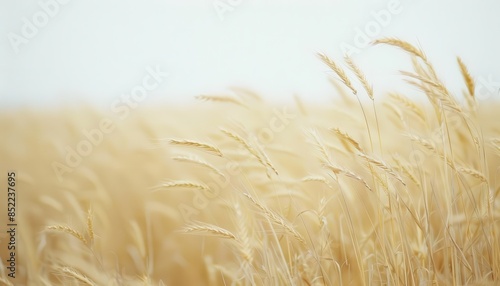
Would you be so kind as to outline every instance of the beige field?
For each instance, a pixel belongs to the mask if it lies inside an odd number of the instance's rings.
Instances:
[[[350,59],[332,59],[320,54],[319,59],[332,69],[332,103],[319,106],[300,99],[289,105],[273,105],[248,89],[235,89],[232,95],[198,97],[202,102],[186,106],[139,106],[125,116],[87,106],[62,108],[53,110],[22,110],[4,111],[0,114],[1,222],[2,228],[0,282],[7,285],[500,285],[500,104],[493,100],[483,101],[476,99],[474,79],[460,60],[456,62],[464,77],[463,94],[452,95],[441,82],[432,65],[419,49],[399,40],[383,39],[377,43],[391,46],[395,53],[406,51],[415,68],[400,76],[416,89],[412,95],[371,91],[371,84]],[[7,174],[16,171],[16,278],[9,277],[7,219]]]

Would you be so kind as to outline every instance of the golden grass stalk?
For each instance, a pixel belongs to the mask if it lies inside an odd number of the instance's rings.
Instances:
[[[266,165],[277,175],[279,175],[277,170],[271,162],[270,158],[268,157],[266,153],[260,146],[261,145],[257,145],[257,148],[263,158]]]
[[[410,111],[414,114],[423,122],[425,122],[425,112],[416,104],[412,101],[406,97],[397,93],[389,93],[389,96],[406,109]]]
[[[196,189],[204,191],[210,191],[209,187],[204,184],[199,183],[190,181],[186,181],[178,180],[180,181],[175,181],[165,182],[153,188],[153,191],[158,191],[164,189],[184,188],[191,189]]]
[[[425,148],[439,156],[440,158],[444,159],[449,166],[454,169],[455,167],[454,163],[450,158],[445,156],[442,151],[437,149],[437,148],[432,142],[428,141],[421,137],[413,134],[407,134],[406,136],[412,141],[417,143]]]
[[[362,104],[357,94],[357,90],[352,86],[352,84],[342,68],[339,66],[332,60],[325,55],[320,53],[317,54],[323,62],[328,66],[339,76],[341,80],[353,93],[356,97],[361,108],[367,129],[368,134],[370,141],[370,145],[373,151],[373,145],[371,133],[366,114]],[[373,91],[369,88],[368,92],[372,94],[371,98],[375,114],[376,112],[374,103],[373,98]],[[357,68],[351,60],[351,64],[357,69]],[[367,86],[369,86],[365,78],[364,80]],[[378,129],[378,118],[376,116],[377,125]],[[379,133],[379,142],[381,139]],[[358,69],[360,74],[362,72]]]
[[[344,59],[350,68],[356,76],[361,83],[371,100],[374,100],[373,89],[372,85],[369,84],[364,74],[354,62],[350,56],[346,55],[345,55]]]
[[[345,104],[346,107],[351,107],[356,103],[353,99],[351,94],[347,92],[346,87],[337,80],[334,78],[328,77],[328,82],[332,85],[336,92],[340,97]]]
[[[303,178],[302,177],[301,181],[306,182],[321,182],[325,184],[329,185],[329,183],[326,179],[325,177],[321,176],[307,176]]]
[[[75,279],[81,283],[86,284],[84,285],[88,285],[93,286],[98,285],[94,282],[88,277],[74,269],[69,267],[61,267],[60,270],[60,272],[70,277]]]
[[[406,121],[404,115],[402,111],[399,107],[394,104],[390,102],[387,101],[383,103],[383,106],[387,108],[387,109],[391,111],[396,115],[397,119],[395,120],[394,121],[396,126],[404,130]]]
[[[233,132],[221,128],[220,130],[229,137],[244,146],[246,150],[250,152],[265,169],[271,168],[276,175],[278,175],[277,171],[271,163],[268,157],[263,154],[263,152],[259,152],[254,148],[245,140],[239,135]]]
[[[195,98],[202,101],[210,101],[215,102],[230,103],[235,104],[240,106],[244,106],[244,104],[236,98],[228,96],[208,95],[198,95],[200,96],[196,96]]]
[[[457,171],[461,172],[462,173],[467,174],[481,181],[481,182],[488,183],[488,180],[485,175],[478,171],[470,168],[461,167],[457,167]]]
[[[196,141],[188,140],[180,140],[172,139],[168,142],[173,145],[177,145],[189,147],[192,147],[203,150],[221,157],[223,156],[222,152],[216,147],[212,145],[209,144]]]
[[[211,170],[217,174],[223,177],[225,177],[225,175],[219,170],[216,167],[209,163],[196,156],[192,155],[190,156],[176,156],[172,158],[173,160],[181,162],[185,162],[194,164],[205,167],[206,168]]]
[[[398,166],[406,176],[418,186],[420,187],[421,185],[420,183],[414,175],[414,172],[411,170],[401,162],[401,161],[397,156],[393,156],[393,160],[395,161]]]
[[[429,62],[425,62],[425,68],[418,59],[420,58],[412,54],[412,58],[411,58],[413,69],[417,74],[427,78],[437,78],[437,76],[433,68],[428,66],[430,64]]]
[[[215,225],[201,222],[197,222],[184,226],[180,231],[182,232],[192,234],[207,234],[222,238],[237,240],[235,235],[231,232],[225,229]]]
[[[432,64],[427,58],[422,50],[407,42],[396,38],[390,38],[386,38],[378,39],[372,42],[373,45],[384,44],[394,46],[399,48],[414,56],[413,57],[412,62],[415,70],[417,74],[421,78],[433,83],[433,84],[441,82],[439,80]],[[436,103],[435,98],[432,97],[433,92],[424,86],[416,85],[421,89],[428,95],[430,101],[435,105]],[[415,58],[420,58],[426,64],[427,70],[422,67]],[[450,95],[446,90],[445,95]],[[445,87],[441,84],[441,89]],[[413,81],[409,83],[414,84]],[[439,108],[436,105],[435,108]]]
[[[333,164],[327,164],[324,166],[335,174],[335,175],[342,174],[346,176],[356,180],[360,182],[370,191],[372,191],[371,187],[369,186],[365,180],[358,175],[353,172],[341,167],[332,165]]]
[[[344,132],[338,128],[331,128],[333,129],[329,129],[339,136],[342,141],[346,142],[351,145],[357,150],[361,152],[363,152],[363,150],[360,145],[359,142],[354,139],[346,132]]]
[[[437,149],[435,145],[431,142],[419,136],[412,134],[406,134],[407,137],[411,140],[418,143],[422,146],[431,151],[437,154],[438,153],[440,153]]]
[[[299,233],[280,215],[271,210],[255,199],[249,194],[248,193],[244,193],[245,196],[250,199],[253,204],[257,206],[260,210],[262,210],[265,216],[275,223],[281,226],[291,234],[300,242],[305,245],[305,241]]]
[[[94,237],[93,220],[93,215],[92,208],[89,208],[87,215],[87,232],[91,243],[92,242],[94,241]]]
[[[465,82],[470,96],[474,98],[475,96],[475,82],[469,71],[467,67],[460,57],[457,57],[457,62],[460,68],[460,71]]]
[[[333,71],[337,74],[346,87],[347,87],[351,90],[353,94],[357,94],[357,91],[353,86],[350,80],[345,73],[345,71],[326,55],[321,53],[317,54],[323,63],[324,63]]]
[[[312,130],[308,131],[309,136],[313,139],[313,143],[316,148],[320,153],[323,157],[319,158],[320,162],[324,163],[328,163],[330,162],[330,158],[329,153],[325,145],[316,130]]]
[[[463,114],[462,109],[453,98],[452,98],[447,90],[441,83],[432,81],[431,79],[425,78],[418,75],[402,71],[402,74],[418,80],[421,82],[414,82],[416,81],[407,80],[408,83],[418,88],[426,94],[431,102],[433,103],[437,111],[436,112],[444,108],[446,108],[455,112],[458,114]],[[438,118],[442,118],[441,114]]]
[[[382,170],[386,172],[396,179],[405,186],[406,186],[406,184],[400,176],[400,175],[395,172],[393,168],[389,166],[384,162],[380,160],[374,158],[364,153],[358,151],[357,155],[361,157],[367,161],[368,162],[374,165]]]
[[[61,232],[69,234],[78,239],[86,245],[87,243],[87,241],[85,237],[78,231],[70,227],[61,225],[51,225],[53,226],[48,226],[47,225],[46,230],[52,231]]]
[[[450,97],[450,93],[444,85],[444,84],[434,79],[417,74],[405,71],[400,71],[401,74],[408,77],[416,79],[434,88],[435,94],[440,95],[440,98],[445,97]]]
[[[249,221],[245,214],[242,210],[240,203],[236,202],[234,205],[234,209],[236,217],[237,231],[238,235],[238,239],[240,246],[240,251],[244,259],[247,263],[252,264],[254,258],[253,253],[253,249],[251,245],[251,238],[248,231],[248,227]]]
[[[426,56],[421,49],[417,48],[411,44],[403,40],[387,37],[389,38],[384,38],[378,39],[372,42],[373,46],[374,45],[384,44],[393,46],[398,47],[409,53],[422,59],[427,62],[427,58]]]

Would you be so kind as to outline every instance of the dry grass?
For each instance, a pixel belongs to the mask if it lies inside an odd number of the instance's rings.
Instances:
[[[238,97],[199,97],[211,103],[193,105],[189,112],[170,107],[140,107],[124,120],[92,108],[66,108],[49,112],[38,110],[3,111],[0,115],[1,144],[0,152],[2,177],[9,170],[16,170],[18,197],[17,278],[7,277],[5,236],[1,237],[0,284],[13,285],[500,285],[500,134],[499,102],[475,100],[473,76],[458,57],[458,65],[465,83],[467,100],[461,100],[440,81],[429,59],[421,49],[399,39],[381,39],[373,43],[397,46],[410,54],[414,70],[402,72],[402,79],[419,88],[412,95],[393,92],[372,94],[371,85],[351,59],[345,60],[369,95],[362,102],[345,72],[330,57],[319,55],[344,85],[337,88],[351,91],[330,105],[317,106],[298,100],[286,108],[289,117],[275,115],[284,107],[267,104],[251,90],[233,88]],[[86,138],[82,130],[92,130],[103,117],[113,118],[115,129],[59,179],[53,169],[53,162],[66,163],[67,147],[74,149]],[[162,138],[169,138],[169,144],[150,146]],[[371,134],[378,135],[378,143],[372,141]],[[364,109],[366,101],[374,108]],[[7,216],[2,213],[2,227]]]
[[[200,95],[195,97],[198,98],[196,99],[203,101],[223,102],[230,103],[243,106],[242,102],[236,98],[228,96],[216,95]]]
[[[218,237],[236,240],[236,236],[229,231],[220,227],[214,225],[203,223],[198,222],[196,223],[192,223],[186,226],[182,229],[182,232],[189,233],[207,233]]]
[[[94,282],[84,275],[75,270],[68,267],[62,267],[60,270],[61,273],[67,275],[68,278],[72,278],[76,280],[85,285],[95,286],[96,285]]]
[[[325,64],[333,71],[337,74],[339,78],[344,84],[347,87],[351,90],[353,94],[357,94],[357,91],[353,86],[350,79],[347,76],[344,70],[336,63],[326,55],[318,52],[318,56],[323,63]]]
[[[474,97],[475,95],[475,82],[469,71],[467,67],[460,57],[457,57],[457,62],[460,68],[461,73],[463,77],[465,83],[467,87],[468,92],[471,97]]]
[[[54,225],[52,226],[48,226],[46,229],[50,231],[53,231],[66,233],[71,235],[78,239],[85,244],[87,244],[87,239],[78,231],[73,229],[73,228],[66,226],[58,225]]]
[[[178,140],[172,139],[168,142],[173,145],[178,145],[197,148],[209,152],[210,152],[218,156],[223,156],[221,151],[217,148],[216,147],[209,144],[190,140]]]
[[[350,57],[346,55],[344,58],[346,63],[347,63],[351,70],[355,75],[360,82],[367,93],[371,100],[374,100],[374,93],[373,88],[366,78],[364,74],[361,70],[354,62],[351,57]]]

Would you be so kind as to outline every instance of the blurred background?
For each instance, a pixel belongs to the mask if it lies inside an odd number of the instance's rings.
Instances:
[[[500,25],[500,2],[493,0],[474,1],[386,0],[274,1],[264,0],[144,0],[140,1],[54,0],[33,1],[0,1],[0,107],[7,108],[24,106],[39,107],[86,102],[109,109],[116,100],[123,100],[144,87],[148,94],[138,96],[144,104],[192,102],[198,94],[231,94],[231,87],[251,88],[272,102],[290,101],[296,94],[306,101],[323,102],[335,97],[335,91],[327,78],[333,74],[317,59],[316,52],[322,52],[339,61],[348,52],[365,72],[369,81],[373,83],[376,95],[389,90],[415,94],[403,82],[397,71],[410,67],[410,57],[392,47],[369,47],[368,42],[381,37],[399,37],[423,48],[450,90],[459,93],[464,88],[456,62],[456,56],[460,55],[478,82],[478,87],[487,100],[500,86],[500,43],[497,30]]]

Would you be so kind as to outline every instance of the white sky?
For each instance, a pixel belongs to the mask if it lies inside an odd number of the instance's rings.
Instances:
[[[335,92],[327,80],[329,74],[328,69],[316,58],[316,52],[323,52],[337,60],[342,60],[341,43],[353,44],[359,30],[367,30],[375,19],[373,14],[388,9],[389,2],[399,3],[400,13],[391,15],[390,21],[373,37],[396,36],[421,46],[436,65],[441,76],[454,92],[463,89],[455,58],[459,54],[476,77],[500,80],[500,8],[500,0],[467,1],[397,0],[332,0],[328,1],[226,0],[128,0],[64,0],[70,3],[62,4],[53,0],[27,1],[0,1],[0,106],[7,107],[24,105],[37,106],[56,103],[70,103],[83,99],[104,106],[108,105],[123,93],[128,93],[141,82],[146,74],[146,67],[158,65],[171,76],[151,93],[150,101],[161,99],[180,101],[191,100],[195,95],[228,93],[230,86],[248,87],[275,101],[284,101],[296,94],[310,101],[328,101]],[[363,49],[352,57],[362,68],[378,93],[388,90],[406,90],[397,71],[409,67],[409,58],[394,48],[380,46]],[[45,13],[40,3],[56,3],[57,9],[44,25],[25,43],[12,45],[11,40],[13,34],[23,38],[24,17],[34,24],[33,16],[43,22]],[[235,6],[225,13],[217,13],[214,4]]]

